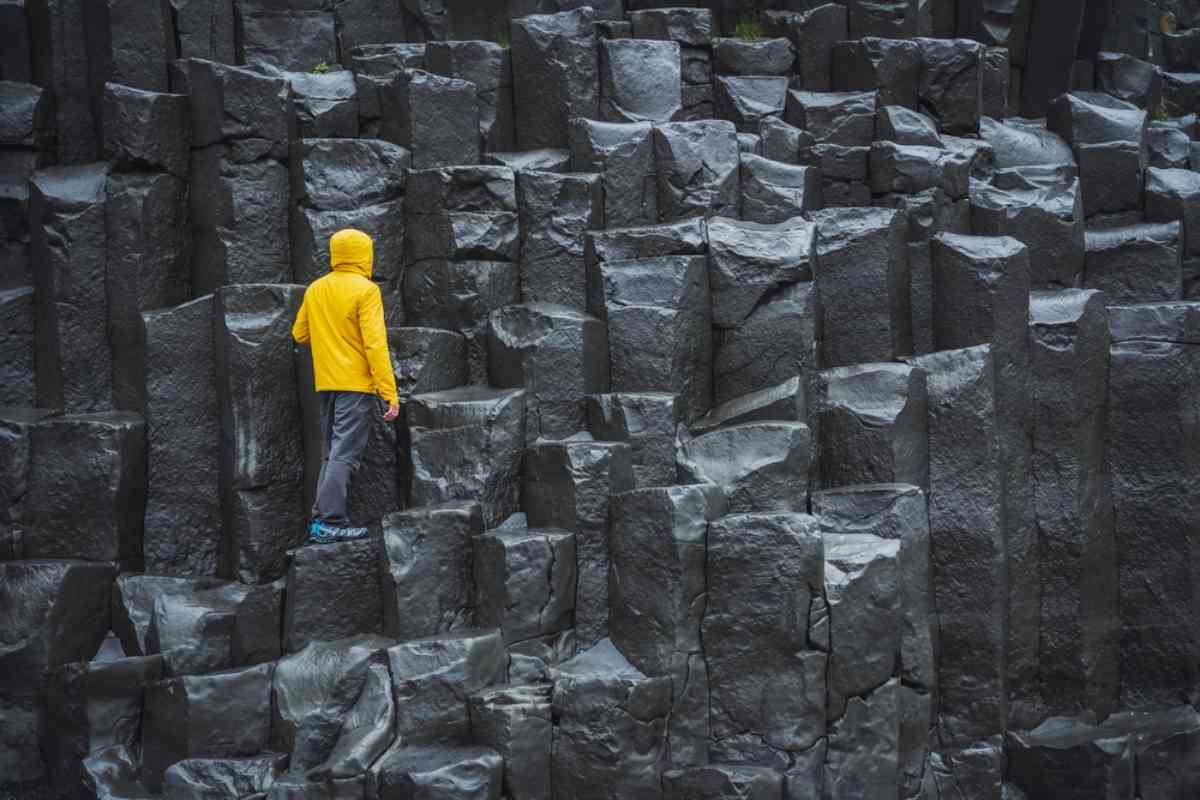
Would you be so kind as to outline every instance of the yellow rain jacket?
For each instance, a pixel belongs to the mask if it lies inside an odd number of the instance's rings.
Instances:
[[[317,391],[351,391],[377,395],[390,405],[397,404],[397,391],[388,346],[380,288],[371,280],[373,265],[373,240],[359,230],[343,229],[330,239],[331,272],[312,283],[307,289],[292,330],[296,343],[311,344],[314,367],[315,387]]]

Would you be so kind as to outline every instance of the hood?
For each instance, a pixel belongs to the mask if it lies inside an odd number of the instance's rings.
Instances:
[[[330,240],[330,261],[332,271],[353,272],[369,279],[373,276],[373,240],[363,232],[355,229],[343,229],[334,234]]]

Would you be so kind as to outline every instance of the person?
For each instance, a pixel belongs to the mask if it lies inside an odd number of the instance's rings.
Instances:
[[[370,434],[373,413],[380,413],[382,400],[388,406],[382,417],[387,423],[395,420],[399,412],[396,386],[389,353],[380,288],[371,279],[373,267],[373,240],[359,229],[341,229],[330,238],[331,272],[309,285],[291,331],[296,342],[311,345],[315,386],[321,404],[322,462],[309,531],[310,541],[321,543],[366,537],[368,528],[351,526],[346,510],[347,487]]]

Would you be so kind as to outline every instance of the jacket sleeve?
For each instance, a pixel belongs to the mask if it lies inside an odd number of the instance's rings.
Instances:
[[[292,335],[295,341],[300,344],[308,344],[310,341],[310,334],[307,316],[307,292],[292,327]]]
[[[381,292],[377,285],[372,284],[361,300],[359,308],[359,325],[369,367],[374,383],[376,394],[391,405],[397,404],[397,389],[388,347]]]

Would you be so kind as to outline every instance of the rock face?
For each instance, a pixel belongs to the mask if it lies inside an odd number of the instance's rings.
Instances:
[[[1200,797],[1200,629],[1197,625],[1200,449],[1200,2],[1181,0],[0,0],[0,731],[0,800],[397,800],[802,800]],[[389,366],[402,408],[394,421],[373,408],[346,502],[362,538],[314,542],[307,529],[323,455],[315,366],[346,343],[297,346],[290,332],[306,288],[330,272],[330,236],[351,227],[374,240],[371,275],[337,277],[380,292]]]

